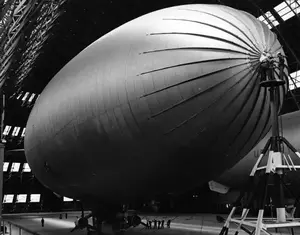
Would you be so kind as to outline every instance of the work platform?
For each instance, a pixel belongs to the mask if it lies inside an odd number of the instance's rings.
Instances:
[[[26,234],[27,235],[31,234],[42,235],[85,235],[87,234],[86,230],[77,230],[72,233],[69,232],[75,226],[74,221],[80,216],[81,212],[68,212],[68,217],[65,219],[65,212],[62,213],[35,213],[3,215],[3,217],[6,221],[7,230],[7,234],[10,234],[8,222],[12,222],[12,235],[19,235],[19,228],[15,225],[17,225],[30,231],[33,233],[26,232],[22,232],[22,235]],[[148,220],[172,220],[170,228],[158,229],[147,229],[143,226],[139,226],[131,229],[125,232],[125,235],[146,235],[150,234],[167,235],[183,235],[187,234],[190,235],[203,234],[201,235],[219,234],[220,230],[222,229],[223,223],[218,223],[214,214],[172,214],[168,215],[140,215],[144,223]],[[270,232],[275,235],[290,235],[291,233],[288,229],[282,228],[275,234],[275,230]],[[113,234],[109,227],[103,226],[103,234]],[[295,234],[300,234],[300,229],[296,227]],[[41,226],[41,218],[44,217],[44,227]],[[242,230],[238,235],[247,235]],[[232,229],[228,234],[231,235],[235,235]],[[58,217],[62,214],[62,220]],[[221,216],[225,217],[227,216],[223,215]]]

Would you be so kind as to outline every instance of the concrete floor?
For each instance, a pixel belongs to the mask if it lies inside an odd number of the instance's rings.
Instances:
[[[223,225],[224,224],[216,222],[216,216],[212,214],[191,214],[189,215],[167,215],[160,216],[140,215],[143,221],[156,219],[157,220],[165,220],[171,219],[172,221],[170,229],[166,228],[162,229],[147,229],[141,226],[127,230],[125,235],[190,235],[200,235],[219,234]],[[37,235],[62,235],[71,234],[70,231],[75,226],[74,222],[77,216],[80,216],[80,212],[68,212],[68,218],[59,219],[59,213],[45,214],[28,214],[4,215],[2,219],[12,222],[12,223],[23,227],[33,232]],[[103,226],[103,234],[113,234],[109,226]],[[281,229],[278,233],[271,233],[276,234],[284,235],[291,234],[288,229]],[[86,235],[86,230],[77,230],[72,233],[72,235]],[[12,225],[12,235],[20,235],[18,228]],[[230,235],[234,235],[236,226],[233,225],[231,230],[229,232]],[[41,218],[44,217],[45,223],[44,227],[41,226]],[[300,229],[298,228],[294,230],[296,235],[300,235]],[[246,235],[245,231],[241,231],[238,235]],[[28,235],[31,233],[23,232],[22,235]],[[7,226],[8,230],[9,233],[9,226]],[[92,224],[91,220],[89,224]]]

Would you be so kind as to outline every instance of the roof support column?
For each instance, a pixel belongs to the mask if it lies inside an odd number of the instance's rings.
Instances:
[[[3,195],[3,173],[4,155],[4,150],[5,146],[3,140],[4,119],[5,111],[5,96],[3,90],[2,88],[0,94],[0,119],[1,117],[0,124],[0,164],[0,226],[2,223],[2,213]]]
[[[3,195],[3,170],[4,154],[4,150],[5,146],[4,144],[0,142],[0,224],[2,224],[2,211]]]

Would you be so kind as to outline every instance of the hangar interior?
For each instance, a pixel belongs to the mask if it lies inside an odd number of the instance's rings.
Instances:
[[[290,71],[290,90],[284,103],[281,113],[288,113],[297,110],[300,103],[300,52],[299,44],[300,38],[300,0],[294,0],[249,0],[245,1],[235,0],[167,0],[162,1],[114,0],[88,1],[54,0],[50,1],[40,0],[0,0],[0,62],[1,68],[0,72],[1,98],[5,106],[2,110],[3,121],[1,126],[2,138],[5,143],[5,153],[3,169],[3,213],[38,211],[49,211],[76,210],[80,209],[80,205],[71,198],[59,197],[40,184],[31,172],[24,154],[24,137],[26,133],[26,123],[33,105],[46,85],[57,72],[70,60],[88,45],[106,33],[126,22],[146,13],[163,8],[177,5],[202,3],[211,4],[221,4],[249,12],[268,25],[271,30],[276,33],[286,53]],[[220,199],[218,204],[208,205],[207,202],[212,195],[207,186],[197,188],[176,199],[178,204],[183,205],[179,210],[190,212],[228,212],[226,198]],[[158,198],[161,207],[169,211],[172,207],[169,198]]]

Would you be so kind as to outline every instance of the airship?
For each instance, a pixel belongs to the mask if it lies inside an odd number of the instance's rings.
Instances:
[[[35,104],[28,119],[24,144],[27,161],[38,180],[44,185],[59,194],[93,204],[93,208],[103,205],[124,204],[160,193],[171,192],[182,192],[209,181],[232,167],[256,145],[259,140],[263,138],[270,128],[270,99],[267,89],[260,86],[261,79],[260,64],[267,54],[275,57],[278,52],[285,54],[276,36],[268,27],[246,12],[219,5],[196,4],[171,7],[146,14],[119,27],[98,39],[82,51],[58,72],[45,88]],[[281,86],[278,103],[282,104],[286,86]],[[274,75],[278,80],[278,68]],[[284,71],[287,77],[287,66]]]

